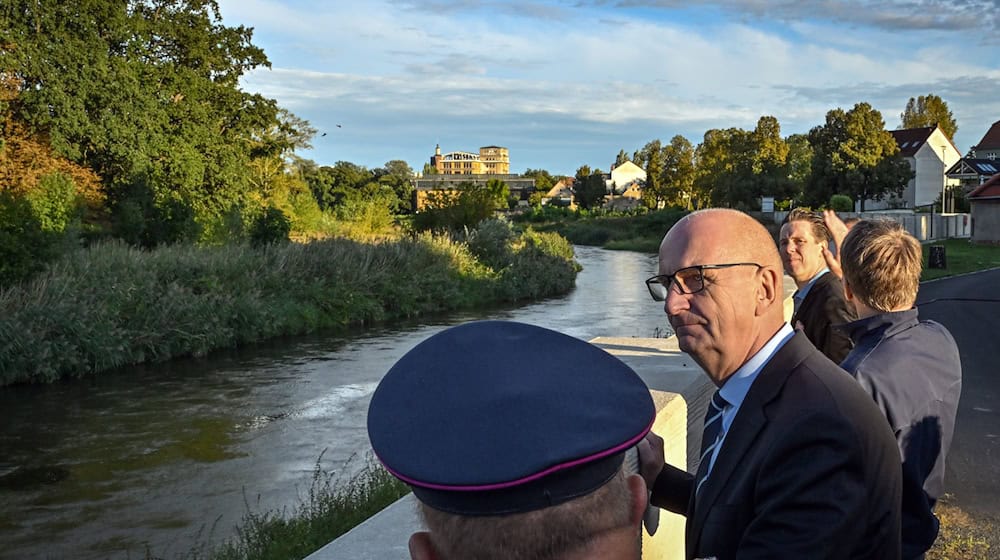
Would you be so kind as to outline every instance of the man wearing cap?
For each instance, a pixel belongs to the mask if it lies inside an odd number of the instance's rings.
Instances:
[[[681,350],[692,356],[718,388],[707,411],[699,469],[695,475],[663,463],[662,439],[650,433],[651,453],[642,453],[642,471],[652,489],[651,503],[687,516],[686,539],[687,558],[899,559],[900,555],[900,466],[892,433],[880,411],[849,375],[818,351],[805,336],[783,321],[781,260],[768,232],[752,218],[736,210],[710,209],[687,215],[666,234],[660,246],[659,275],[647,280],[651,295],[663,305]]]
[[[367,427],[374,452],[389,472],[411,486],[427,529],[410,536],[409,549],[413,559],[471,560],[614,559],[635,560],[640,557],[640,525],[647,502],[647,488],[641,476],[627,471],[625,458],[648,433],[656,412],[647,387],[627,365],[604,351],[581,340],[539,327],[508,321],[480,321],[449,328],[416,345],[389,370],[372,396]]]

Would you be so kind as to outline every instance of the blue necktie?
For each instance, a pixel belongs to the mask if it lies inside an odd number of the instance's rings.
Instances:
[[[718,390],[715,391],[707,411],[701,445],[701,456],[696,478],[697,483],[696,490],[696,495],[708,477],[712,454],[721,442],[721,433],[723,411],[727,403]]]

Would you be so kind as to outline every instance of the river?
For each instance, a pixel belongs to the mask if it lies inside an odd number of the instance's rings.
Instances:
[[[325,472],[352,472],[369,450],[364,419],[371,392],[394,361],[418,342],[449,325],[486,318],[522,321],[552,328],[586,340],[599,336],[650,337],[670,334],[661,304],[651,301],[642,281],[656,271],[655,255],[576,247],[577,260],[584,266],[570,295],[519,307],[372,328],[346,335],[285,338],[234,350],[219,351],[203,358],[140,366],[44,386],[0,388],[0,559],[141,559],[147,555],[172,559],[230,536],[245,512],[293,508],[308,491],[317,461]]]

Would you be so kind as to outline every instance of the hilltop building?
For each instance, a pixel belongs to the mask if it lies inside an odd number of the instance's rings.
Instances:
[[[436,145],[435,154],[430,159],[431,165],[442,175],[453,174],[476,175],[483,174],[506,175],[510,173],[509,151],[506,147],[494,146],[487,146],[479,148],[479,153],[456,151],[442,154],[440,145]]]
[[[456,191],[459,184],[465,183],[484,184],[493,179],[502,180],[507,186],[513,198],[526,201],[535,188],[534,178],[509,173],[510,165],[509,152],[508,148],[497,146],[487,146],[479,148],[479,153],[456,151],[442,154],[440,145],[436,145],[435,152],[429,161],[438,173],[419,176],[414,179],[415,192],[414,209],[419,212],[425,208],[429,193],[443,191]]]

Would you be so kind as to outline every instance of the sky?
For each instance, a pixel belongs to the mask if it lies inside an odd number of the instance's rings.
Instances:
[[[324,166],[343,160],[373,169],[401,159],[420,172],[439,144],[443,153],[496,145],[509,148],[511,173],[543,168],[555,175],[573,175],[581,165],[608,171],[621,149],[630,155],[650,142],[682,135],[697,146],[708,129],[733,127],[751,130],[762,115],[776,116],[786,136],[823,124],[827,111],[866,101],[881,112],[888,130],[897,129],[908,98],[935,93],[947,102],[958,124],[954,145],[964,155],[1000,117],[1000,0],[815,1],[801,0],[722,0],[700,3],[689,0],[548,1],[437,0],[219,0],[224,25],[253,27],[253,44],[263,48],[272,66],[245,74],[241,87],[268,97],[318,129],[311,148],[297,153]]]

